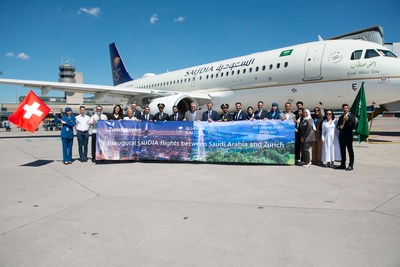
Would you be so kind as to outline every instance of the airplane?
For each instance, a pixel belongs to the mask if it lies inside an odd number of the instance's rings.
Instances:
[[[115,43],[109,45],[112,74],[114,86],[8,79],[0,79],[0,84],[12,84],[32,88],[40,88],[44,96],[51,90],[61,90],[70,95],[77,92],[94,94],[97,104],[105,95],[114,97],[116,103],[136,101],[140,107],[149,106],[152,111],[157,110],[157,103],[164,103],[166,111],[171,110],[174,105],[178,106],[182,113],[190,109],[190,103],[195,102],[200,109],[204,108],[207,102],[212,101],[216,107],[224,103],[230,104],[230,111],[234,111],[234,103],[241,102],[243,107],[256,106],[258,101],[262,100],[267,108],[274,102],[281,103],[303,101],[305,107],[340,108],[343,103],[352,104],[363,81],[368,106],[372,105],[376,106],[400,100],[400,59],[384,46],[371,42],[359,40],[320,40],[319,41],[295,45],[205,64],[160,74],[148,73],[137,79],[132,79],[128,73]]]

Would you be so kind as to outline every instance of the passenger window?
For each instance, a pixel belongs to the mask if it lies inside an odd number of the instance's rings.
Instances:
[[[223,77],[223,71],[221,74],[221,77]]]
[[[195,77],[193,77],[192,81],[195,81]]]
[[[202,80],[202,76],[201,75],[199,79]]]
[[[280,67],[280,63],[277,63],[277,66],[276,66],[278,70]]]
[[[247,73],[246,72],[246,69],[243,69],[243,74]]]
[[[271,63],[269,66],[270,71],[271,69],[272,71],[273,66]]]
[[[240,74],[240,70],[237,70],[237,74]]]
[[[262,70],[263,71],[265,71],[266,67],[267,66],[263,65]]]
[[[372,49],[367,49],[365,54],[364,58],[370,58],[377,57],[381,56],[379,54],[376,50]]]
[[[226,72],[226,76],[230,75],[229,74],[229,72]]]
[[[288,67],[288,62],[285,62],[284,65],[285,68]]]
[[[253,72],[252,71],[252,68],[249,68],[249,73]]]
[[[216,75],[216,78],[218,78],[218,72]]]
[[[233,72],[232,70],[231,75],[234,75],[234,71]]]
[[[192,79],[188,78],[188,82],[190,82],[190,80]]]
[[[206,79],[209,79],[209,75],[206,75]]]
[[[257,73],[259,71],[259,67],[257,66],[255,70]]]
[[[362,54],[362,50],[357,50],[353,52],[351,56],[351,60],[356,60],[360,59]]]
[[[211,79],[213,79],[213,74],[211,74]]]

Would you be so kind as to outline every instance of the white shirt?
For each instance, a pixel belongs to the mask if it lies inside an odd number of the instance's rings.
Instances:
[[[96,114],[94,114],[90,119],[90,123],[94,122],[94,124],[92,126],[92,132],[93,134],[97,134],[97,121],[100,120],[107,120],[107,119],[106,115],[102,114],[100,114],[100,116]]]
[[[136,117],[132,116],[131,118],[128,116],[124,117],[124,120],[128,120],[137,121],[138,119]]]
[[[80,114],[75,117],[76,119],[76,130],[81,131],[88,131],[90,127],[89,123],[90,119],[91,118],[87,115],[86,114],[83,116]]]

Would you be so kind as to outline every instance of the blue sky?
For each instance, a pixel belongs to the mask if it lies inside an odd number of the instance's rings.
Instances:
[[[243,55],[317,40],[318,35],[327,38],[376,25],[382,26],[384,30],[385,42],[400,42],[400,22],[399,18],[400,0],[366,1],[288,1],[270,1],[258,0],[236,1],[223,0],[213,1],[206,0],[200,1],[155,0],[127,1],[108,0],[86,1],[44,0],[31,1],[21,0],[0,0],[0,64],[1,78],[53,81],[58,81],[58,67],[63,61],[70,60],[77,69],[84,74],[84,83],[112,85],[108,44],[115,42],[132,77],[137,79],[147,72],[160,73]],[[16,102],[16,96],[25,95],[30,90],[21,87],[1,85],[0,90],[0,103]],[[61,97],[62,93],[53,91],[48,94]]]

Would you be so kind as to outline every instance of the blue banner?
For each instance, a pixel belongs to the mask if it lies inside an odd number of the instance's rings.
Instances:
[[[253,121],[221,122],[148,122],[120,121],[98,121],[97,138],[96,160],[132,160],[136,161],[149,160],[191,161],[237,163],[274,164],[294,164],[294,149],[295,131],[294,122],[290,121],[269,120],[263,121],[257,120]]]

